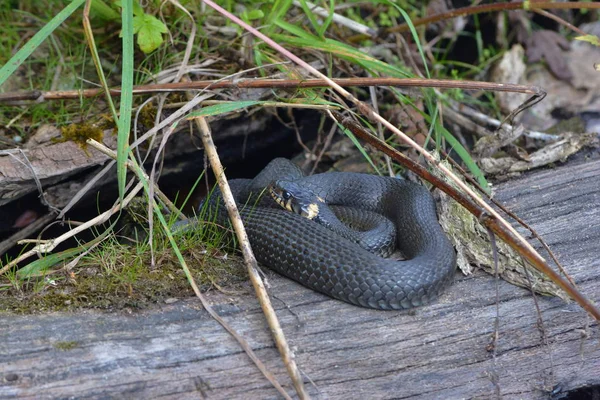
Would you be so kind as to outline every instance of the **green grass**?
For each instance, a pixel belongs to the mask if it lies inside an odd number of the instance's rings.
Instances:
[[[194,295],[173,251],[171,244],[157,226],[153,233],[155,258],[160,264],[152,268],[150,255],[145,207],[142,200],[129,209],[128,217],[124,219],[122,227],[114,234],[108,235],[100,245],[81,258],[74,268],[67,270],[63,267],[73,256],[64,259],[55,258],[54,262],[35,265],[18,271],[12,270],[0,277],[0,309],[26,313],[43,310],[69,310],[79,308],[140,308],[171,298],[179,298]],[[190,268],[195,280],[204,289],[238,284],[245,280],[246,274],[240,259],[235,256],[232,235],[215,224],[206,207],[199,210],[198,218],[207,222],[190,225],[190,229],[179,229],[174,233],[175,241]]]

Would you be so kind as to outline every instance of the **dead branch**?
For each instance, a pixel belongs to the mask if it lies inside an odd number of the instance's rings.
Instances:
[[[537,86],[515,84],[457,80],[406,78],[390,78],[366,77],[364,78],[348,78],[330,79],[340,87],[376,87],[380,86],[393,87],[427,87],[445,89],[483,90],[490,91],[523,93],[534,95],[537,103],[547,94]],[[277,89],[294,89],[326,87],[330,86],[325,79],[220,79],[214,80],[157,84],[133,86],[133,94],[137,95],[161,92],[178,92],[194,90],[239,89],[256,89],[260,88]],[[97,96],[106,92],[101,88],[93,89],[58,91],[37,91],[0,93],[0,103],[14,103],[28,101],[43,102],[41,101],[87,98]],[[121,94],[120,88],[113,88],[108,90],[111,96],[117,96]]]

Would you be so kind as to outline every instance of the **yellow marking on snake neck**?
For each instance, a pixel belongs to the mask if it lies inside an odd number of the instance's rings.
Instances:
[[[307,207],[307,211],[304,214],[305,217],[312,220],[314,218],[319,214],[319,208],[318,204],[314,203],[312,203]]]
[[[293,213],[292,200],[293,199],[289,199],[286,203],[285,201],[284,209],[285,207],[288,211],[292,211]]]

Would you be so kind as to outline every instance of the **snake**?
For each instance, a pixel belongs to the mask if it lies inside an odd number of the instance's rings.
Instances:
[[[283,208],[316,222],[326,227],[334,233],[352,241],[367,250],[383,257],[390,257],[396,248],[396,229],[392,221],[380,214],[370,211],[353,207],[329,205],[323,199],[304,187],[300,181],[293,181],[288,179],[280,179],[272,182],[268,187],[270,196]],[[300,172],[296,176],[302,176]]]
[[[351,172],[329,172],[306,176],[289,160],[276,157],[253,179],[233,179],[229,183],[247,232],[251,247],[259,263],[313,290],[354,305],[381,310],[401,310],[430,304],[451,284],[456,268],[456,254],[453,246],[439,224],[433,197],[426,187],[403,179]],[[347,207],[381,215],[393,223],[395,230],[395,245],[406,259],[385,258],[364,248],[355,240],[345,237],[304,215],[284,208],[267,193],[281,192],[272,188],[281,180],[292,181],[304,190],[309,192],[329,207]],[[229,221],[219,190],[215,190],[200,206],[208,208],[218,224],[227,225]]]

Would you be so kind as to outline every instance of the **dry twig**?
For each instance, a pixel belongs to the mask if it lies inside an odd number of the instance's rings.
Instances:
[[[280,353],[300,399],[310,399],[304,387],[303,381],[278,320],[258,271],[258,265],[253,253],[242,221],[213,141],[208,125],[203,117],[198,117],[203,145],[215,175],[226,207],[246,263],[250,279],[253,285],[278,349]]]
[[[341,87],[376,87],[380,86],[393,87],[415,87],[419,88],[430,87],[448,89],[481,90],[530,94],[535,96],[536,102],[540,101],[547,94],[537,86],[527,85],[459,80],[375,77],[326,79],[259,79],[255,78],[243,79],[235,79],[231,76],[226,79],[186,82],[142,85],[134,86],[132,93],[137,95],[161,92],[177,92],[194,90],[217,89],[256,89],[260,88],[279,89],[291,89],[329,87],[329,82],[333,82]],[[36,91],[0,93],[0,104],[30,101],[40,102],[42,101],[87,98],[97,96],[105,92],[103,88],[92,89],[57,91]],[[108,90],[111,96],[117,96],[121,94],[120,88],[113,88]]]
[[[83,224],[72,229],[60,236],[51,240],[37,241],[38,243],[34,248],[22,254],[18,257],[5,265],[4,267],[0,269],[0,275],[11,269],[20,262],[28,258],[37,254],[44,254],[52,251],[61,243],[70,238],[87,229],[105,222],[114,214],[118,212],[128,204],[143,187],[142,183],[138,183],[123,200],[122,204],[117,204],[110,209]],[[18,242],[22,243],[23,241]]]

